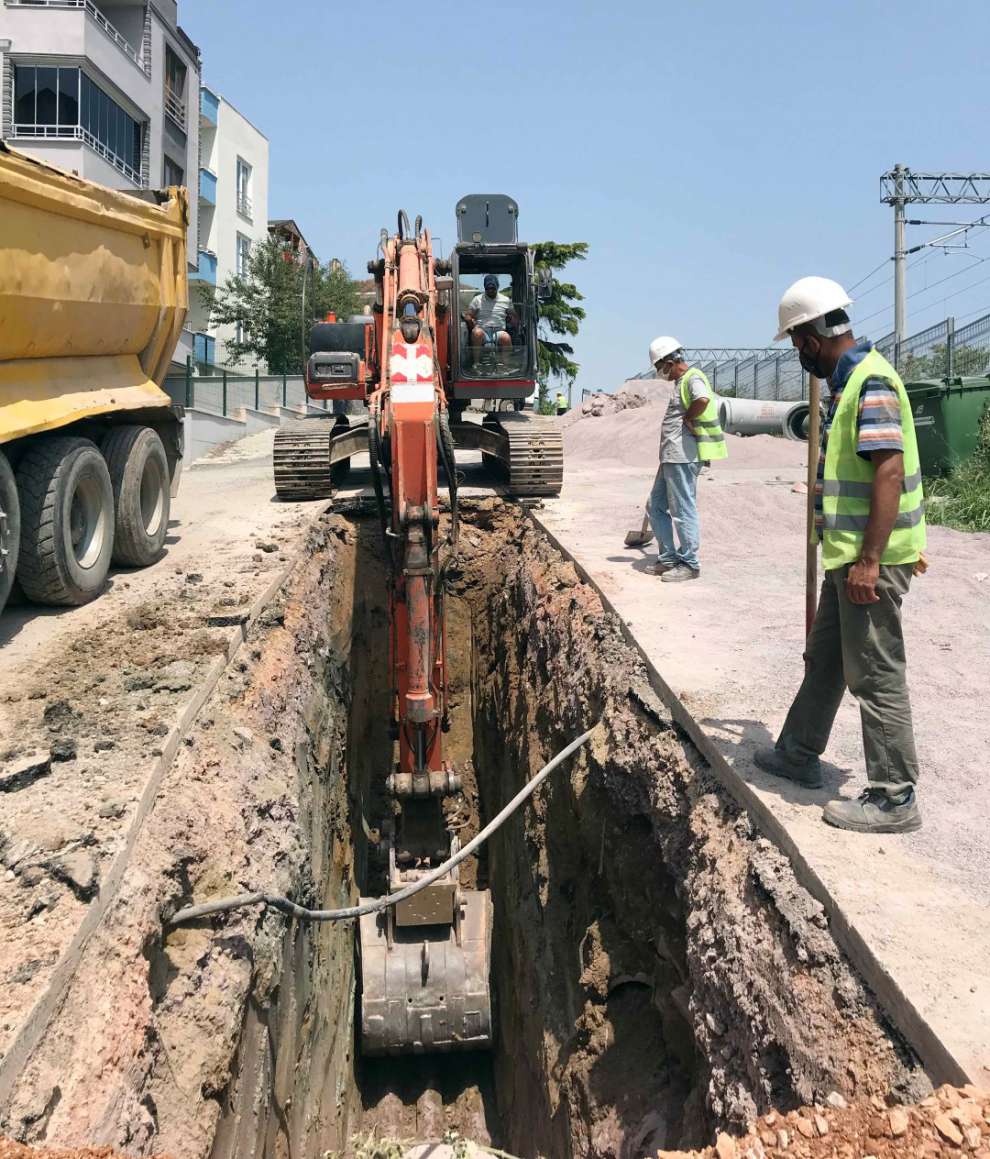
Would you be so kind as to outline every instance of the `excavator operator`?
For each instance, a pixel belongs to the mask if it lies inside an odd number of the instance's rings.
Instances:
[[[499,281],[497,275],[490,273],[484,276],[484,293],[475,295],[463,317],[468,326],[473,357],[475,361],[482,347],[493,344],[501,351],[509,350],[513,344],[510,329],[518,328],[519,320],[511,300],[499,291]]]

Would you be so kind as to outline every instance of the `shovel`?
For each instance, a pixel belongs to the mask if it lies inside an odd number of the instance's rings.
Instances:
[[[631,530],[627,532],[624,542],[626,547],[640,547],[648,545],[655,537],[650,526],[648,511],[644,516],[641,528],[638,530]]]

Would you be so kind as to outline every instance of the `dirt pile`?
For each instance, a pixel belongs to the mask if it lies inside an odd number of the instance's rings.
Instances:
[[[714,1146],[697,1151],[657,1151],[657,1159],[846,1159],[905,1159],[937,1159],[952,1156],[971,1155],[979,1159],[990,1159],[990,1095],[967,1086],[961,1090],[946,1085],[914,1107],[889,1106],[880,1097],[851,1107],[835,1093],[827,1102],[782,1115],[772,1112],[760,1118],[743,1137],[734,1138],[722,1133]]]

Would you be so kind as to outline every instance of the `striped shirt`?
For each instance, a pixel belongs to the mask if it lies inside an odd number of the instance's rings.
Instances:
[[[857,429],[857,453],[867,460],[874,451],[903,451],[903,443],[899,397],[893,382],[881,376],[876,375],[866,378],[860,393]],[[825,461],[829,434],[842,392],[856,366],[873,348],[873,344],[865,339],[843,354],[829,380],[830,396],[827,412],[822,428],[821,446],[817,476],[815,504],[815,522],[821,540],[824,520],[822,502]]]

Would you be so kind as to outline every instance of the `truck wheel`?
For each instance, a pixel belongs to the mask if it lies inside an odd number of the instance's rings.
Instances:
[[[101,448],[109,470],[116,512],[113,560],[116,565],[140,567],[149,565],[161,557],[168,528],[170,509],[170,492],[168,463],[162,440],[153,428],[139,426],[114,427],[103,440]]]
[[[4,607],[11,592],[17,567],[20,541],[20,508],[15,477],[6,456],[0,451],[0,611]]]
[[[104,587],[113,549],[114,525],[113,493],[107,466],[97,447],[90,440],[76,437],[56,437],[42,441],[22,455],[16,475],[21,501],[21,535],[18,579],[27,597],[35,602],[57,605],[80,605],[95,599]]]

